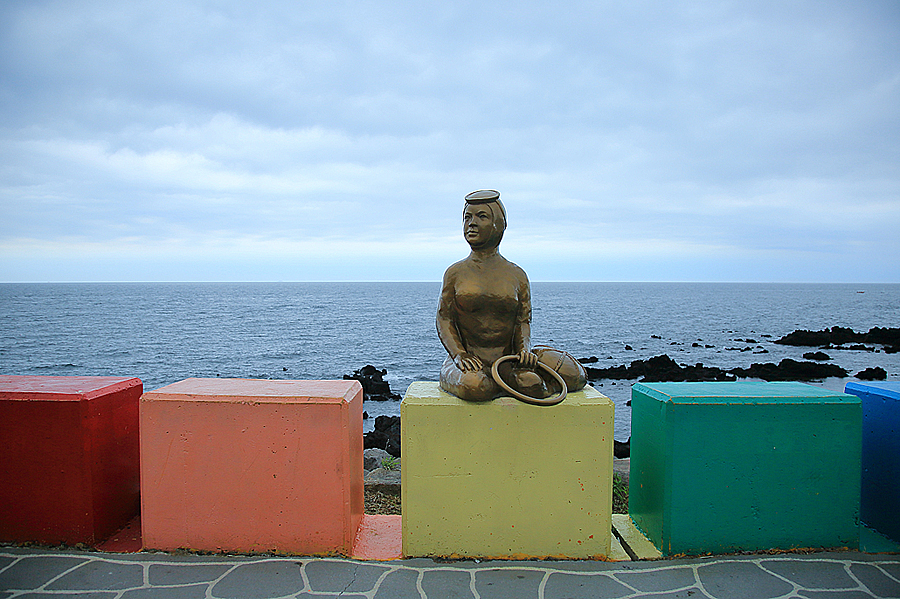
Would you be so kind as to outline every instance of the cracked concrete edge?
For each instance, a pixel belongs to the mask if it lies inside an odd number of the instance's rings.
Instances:
[[[622,542],[624,550],[629,553],[632,559],[643,560],[654,560],[663,558],[661,551],[654,546],[637,528],[628,514],[612,514],[612,525],[615,532],[614,537],[620,538]]]
[[[630,561],[632,558],[623,546],[619,538],[612,534],[610,549],[609,560],[615,562],[622,561]]]

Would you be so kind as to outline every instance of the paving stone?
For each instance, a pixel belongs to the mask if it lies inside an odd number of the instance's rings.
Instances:
[[[422,558],[415,560],[404,560],[403,564],[412,567],[428,568],[437,567],[451,567],[456,569],[471,570],[481,570],[489,568],[521,567],[517,564],[511,565],[513,562],[502,560],[462,559],[458,560],[446,559],[435,559]],[[423,564],[414,563],[419,561],[428,562]]]
[[[853,564],[849,567],[851,571],[869,591],[880,597],[900,598],[900,583],[890,577],[873,564]]]
[[[203,582],[212,582],[229,570],[233,566],[221,564],[151,564],[149,567],[148,580],[151,585],[184,585]]]
[[[474,599],[475,596],[470,587],[471,581],[471,573],[465,571],[441,569],[427,571],[424,573],[421,584],[423,590],[427,597],[439,599]]]
[[[701,565],[696,569],[703,588],[711,595],[716,598],[741,599],[762,599],[782,596],[792,591],[793,586],[769,573],[752,563],[739,561],[731,562],[727,561]]]
[[[605,574],[582,575],[576,574],[567,574],[555,572],[548,577],[544,595],[548,597],[564,597],[568,599],[594,599],[598,597],[613,599],[631,594],[632,590]]]
[[[46,586],[46,590],[58,590],[62,591],[75,590],[122,590],[144,586],[144,567],[140,564],[124,564],[101,560],[91,560],[64,575]]]
[[[808,589],[858,589],[858,584],[849,574],[842,563],[802,560],[789,560],[763,560],[761,564],[763,568],[790,580],[799,586]]]
[[[801,597],[812,599],[872,599],[873,595],[867,592],[856,590],[836,590],[832,591],[822,590],[801,590],[798,592]]]
[[[10,556],[0,556],[0,571],[1,571],[7,566],[13,562],[17,558]]]
[[[213,586],[210,593],[214,597],[224,599],[263,599],[269,597],[277,597],[301,592],[304,588],[304,582],[302,576],[302,565],[294,561],[282,560],[272,560],[238,565]]]
[[[310,590],[315,591],[352,593],[365,593],[372,590],[379,577],[383,574],[387,567],[347,561],[323,561],[311,561],[306,567],[305,571],[309,580]]]
[[[900,580],[900,562],[893,562],[889,563],[882,563],[878,566],[885,571],[891,576],[899,580]]]
[[[21,589],[25,590],[38,588],[62,573],[87,561],[87,559],[67,556],[42,556],[24,557],[0,573],[0,589],[9,590]]]
[[[240,555],[220,553],[212,554],[187,553],[183,552],[177,553],[166,553],[153,551],[130,554],[116,554],[116,560],[123,560],[129,559],[142,562],[188,564],[219,564],[226,562],[233,565],[239,563],[254,563],[266,558],[265,556],[255,555]]]
[[[655,569],[651,572],[638,571],[624,572],[618,572],[614,575],[616,579],[642,592],[659,592],[696,586],[697,582],[692,568],[685,567],[661,568],[657,565],[659,569]]]
[[[578,560],[566,560],[552,561],[548,560],[533,563],[537,567],[546,568],[554,570],[570,571],[575,572],[599,572],[620,570],[627,565],[635,562],[611,562]]]
[[[88,592],[83,591],[71,593],[43,593],[39,592],[16,595],[16,599],[109,599],[118,596],[118,591],[100,591]]]
[[[159,587],[144,589],[135,589],[126,591],[122,594],[121,599],[205,599],[209,585],[205,584],[174,587],[170,586],[166,587]]]
[[[801,561],[805,560],[816,561],[831,560],[845,562],[879,562],[883,560],[884,556],[856,551],[825,551],[821,552],[814,552],[806,554],[793,554],[779,558],[782,559],[788,559]]]
[[[338,595],[326,595],[323,597],[340,597],[340,599],[368,599],[367,594],[346,594],[342,593]],[[323,595],[319,593],[310,593],[304,592],[296,595],[297,599],[322,599]],[[415,596],[418,598],[418,594]]]
[[[375,599],[419,599],[420,597],[417,588],[417,581],[419,573],[413,570],[402,569],[392,572],[385,577],[380,586],[375,596]]]
[[[693,587],[667,593],[652,594],[652,599],[701,599],[709,597],[698,587]]]
[[[408,558],[406,559],[398,560],[391,562],[392,564],[405,566],[405,567],[425,569],[447,565],[454,567],[460,562],[452,560],[439,560],[431,558]]]
[[[475,579],[475,588],[481,597],[489,597],[493,599],[520,599],[526,597],[537,597],[539,585],[544,576],[544,572],[507,568],[494,568],[477,572]]]

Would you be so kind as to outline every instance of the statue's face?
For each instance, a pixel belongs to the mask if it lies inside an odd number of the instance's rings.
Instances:
[[[466,241],[474,248],[482,247],[489,243],[495,235],[496,231],[492,210],[487,206],[483,204],[477,204],[475,205],[467,205],[463,215],[463,231]]]

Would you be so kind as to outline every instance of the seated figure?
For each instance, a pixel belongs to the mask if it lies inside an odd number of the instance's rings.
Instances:
[[[471,249],[469,256],[449,267],[444,275],[436,321],[439,337],[448,354],[440,373],[440,385],[443,390],[468,401],[485,401],[508,394],[492,376],[492,367],[497,360],[499,377],[510,387],[528,397],[545,398],[555,392],[553,379],[546,380],[536,371],[538,356],[530,349],[530,331],[532,311],[529,282],[523,270],[499,254],[499,245],[506,227],[506,211],[495,190],[480,190],[467,195],[463,216],[463,234]],[[512,355],[518,359],[515,366],[500,358]]]

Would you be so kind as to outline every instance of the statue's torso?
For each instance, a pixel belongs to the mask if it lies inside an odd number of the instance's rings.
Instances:
[[[490,269],[478,264],[465,264],[456,277],[454,293],[458,329],[469,352],[490,364],[501,356],[513,353],[513,339],[521,301],[520,292],[523,281],[514,265],[503,260]]]

